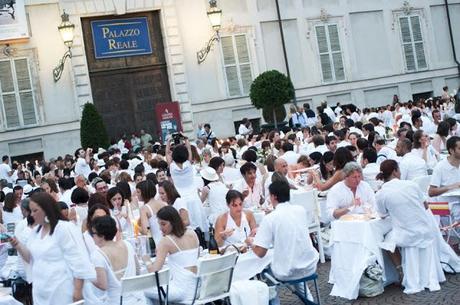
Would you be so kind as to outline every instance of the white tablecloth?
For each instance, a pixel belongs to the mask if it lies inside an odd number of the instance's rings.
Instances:
[[[233,276],[233,282],[241,280],[247,280],[252,278],[256,275],[260,273],[269,266],[273,258],[273,254],[272,250],[268,250],[266,254],[263,258],[260,258],[253,253],[252,251],[239,255],[234,271]]]
[[[343,297],[349,299],[357,299],[359,291],[359,282],[363,272],[369,264],[376,260],[384,270],[384,282],[385,276],[388,271],[385,267],[384,259],[380,248],[379,243],[384,240],[384,235],[391,230],[391,223],[389,219],[376,219],[367,221],[347,221],[337,220],[332,222],[331,238],[332,246],[331,266],[329,282],[334,285],[330,295]]]

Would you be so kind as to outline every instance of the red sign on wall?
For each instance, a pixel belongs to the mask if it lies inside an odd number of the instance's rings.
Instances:
[[[158,103],[155,105],[155,109],[157,125],[157,130],[159,131],[162,142],[164,143],[168,134],[172,134],[173,133],[182,131],[181,119],[180,112],[180,107],[178,102],[166,102],[164,103]]]

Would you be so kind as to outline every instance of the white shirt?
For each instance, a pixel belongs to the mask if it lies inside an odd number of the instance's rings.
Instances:
[[[263,188],[260,181],[256,180],[252,189],[249,187],[244,179],[242,179],[242,181],[235,186],[236,187],[234,188],[242,193],[248,189],[249,193],[245,198],[243,202],[243,205],[246,209],[254,207],[259,207],[261,197],[263,197]]]
[[[12,177],[9,174],[9,173],[11,170],[9,164],[3,163],[1,164],[0,165],[0,179],[4,179],[9,183],[13,183]]]
[[[90,166],[89,165],[84,158],[78,158],[76,163],[74,171],[76,175],[82,175],[86,178],[88,178],[88,176],[91,172]]]
[[[350,117],[355,123],[361,120],[360,116],[357,112],[353,112]]]
[[[404,155],[400,160],[399,164],[401,175],[400,180],[411,180],[417,177],[426,176],[427,174],[427,166],[425,160],[421,158],[414,153],[411,152]]]
[[[277,204],[275,210],[269,214],[265,216],[261,223],[254,240],[254,244],[266,249],[273,248],[273,260],[271,264],[271,269],[277,279],[284,280],[292,280],[311,275],[315,272],[319,256],[317,251],[313,247],[307,233],[308,227],[306,213],[303,207],[295,205],[286,202]]]
[[[239,125],[238,131],[239,135],[244,136],[245,136],[251,133],[252,132],[252,128],[247,128],[244,124],[240,124],[240,127]]]
[[[280,158],[285,160],[286,161],[288,165],[293,165],[297,164],[297,161],[300,155],[296,153],[293,151],[286,151]]]
[[[437,187],[441,187],[449,185],[460,182],[460,168],[455,167],[450,164],[447,158],[440,161],[436,166],[433,171],[431,178],[430,185]],[[440,195],[442,196],[438,196],[438,201],[449,202],[450,204],[454,203],[458,203],[460,201],[460,197],[450,197],[452,196],[447,197]]]
[[[224,182],[227,184],[232,183],[243,178],[239,170],[235,168],[231,167],[225,166],[222,174]]]
[[[379,164],[388,159],[391,159],[397,161],[398,159],[396,152],[392,149],[387,146],[383,146],[380,151],[377,152],[377,164]]]
[[[170,169],[171,177],[173,181],[175,186],[178,190],[181,189],[185,189],[194,188],[193,181],[195,173],[194,169],[192,165],[189,161],[182,163],[182,168],[181,168],[173,161],[170,165]]]
[[[427,149],[427,162],[426,160],[427,168],[429,169],[433,169],[436,165],[438,161],[437,157],[437,153],[433,146],[429,145]],[[419,149],[412,149],[411,153],[414,154],[423,159],[423,149],[421,148],[417,148]]]
[[[329,191],[327,195],[327,207],[328,213],[330,220],[334,220],[333,212],[338,209],[349,207],[353,205],[353,201],[359,199],[362,203],[361,207],[355,208],[347,214],[361,214],[365,213],[364,207],[368,207],[372,210],[375,210],[375,197],[374,192],[367,182],[361,181],[358,186],[354,195],[350,188],[346,185],[344,181],[341,181],[333,186]]]
[[[386,131],[385,127],[381,126],[375,126],[374,128],[375,132],[377,132],[380,136],[384,137],[386,133]]]
[[[423,203],[424,201],[424,196],[417,184],[412,181],[406,181],[395,179],[383,184],[381,189],[376,195],[376,200],[378,213],[383,216],[390,215],[392,226],[392,231],[387,235],[383,244],[384,248],[391,251],[394,251],[395,246],[408,247],[418,247],[422,248],[426,247],[435,236],[428,214],[425,210]]]
[[[326,113],[332,121],[333,122],[335,122],[336,118],[336,116],[333,110],[332,110],[329,106],[324,109],[324,113]]]
[[[382,184],[382,181],[376,179],[377,174],[380,172],[380,168],[378,164],[374,163],[368,163],[363,169],[363,180],[369,184],[374,191],[378,190]]]

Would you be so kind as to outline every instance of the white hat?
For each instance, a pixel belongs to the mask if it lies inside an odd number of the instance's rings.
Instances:
[[[218,181],[219,179],[219,177],[215,170],[211,167],[210,168],[209,166],[204,168],[200,171],[201,177],[209,181]]]
[[[29,184],[25,184],[27,185],[24,185],[23,189],[23,193],[26,195],[30,195],[28,194],[33,191],[33,187]]]

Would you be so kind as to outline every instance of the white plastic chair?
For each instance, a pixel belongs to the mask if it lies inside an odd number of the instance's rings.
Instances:
[[[428,189],[430,185],[431,176],[428,175],[424,176],[417,177],[411,180],[413,181],[419,186],[423,193],[427,195],[428,193]]]
[[[123,303],[123,296],[129,293],[141,291],[150,290],[156,288],[158,289],[159,299],[161,305],[162,303],[162,297],[161,288],[166,287],[166,290],[164,294],[164,304],[168,304],[168,292],[169,289],[170,271],[168,267],[157,272],[150,273],[131,277],[123,277],[121,280],[121,286],[120,305],[124,304]]]
[[[221,256],[214,256],[207,258],[200,259],[198,262],[197,271],[197,282],[195,290],[194,298],[192,305],[204,304],[219,300],[228,298],[232,282],[233,272],[236,263],[238,252],[231,252]]]
[[[316,233],[317,235],[318,245],[320,257],[320,262],[325,264],[325,256],[324,251],[323,244],[320,233],[321,230],[320,225],[320,219],[319,217],[320,213],[319,206],[317,198],[317,190],[311,190],[309,191],[291,191],[290,195],[291,197],[290,203],[301,206],[305,209],[308,223],[308,233]]]

